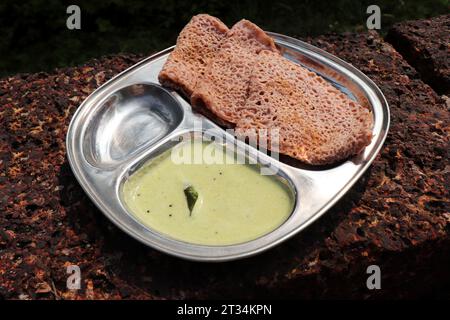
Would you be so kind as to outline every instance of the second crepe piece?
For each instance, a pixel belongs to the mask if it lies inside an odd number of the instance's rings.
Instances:
[[[316,165],[330,164],[347,158],[352,155],[357,154],[371,142],[372,115],[367,109],[349,98],[318,75],[270,51],[262,51],[258,55],[249,84],[248,95],[244,107],[236,116],[236,130],[239,135],[251,135],[252,130],[256,129],[279,130],[279,152],[309,164]]]

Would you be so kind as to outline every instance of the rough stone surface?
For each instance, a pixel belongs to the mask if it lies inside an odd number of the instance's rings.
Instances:
[[[353,64],[364,72],[380,86],[390,104],[392,115],[391,129],[384,147],[369,170],[338,204],[305,231],[279,246],[259,256],[229,263],[211,264],[188,262],[162,254],[139,243],[120,231],[99,212],[84,193],[71,172],[65,153],[65,137],[70,119],[81,102],[98,86],[143,57],[131,56],[116,56],[93,61],[83,66],[58,70],[51,74],[18,75],[0,80],[0,298],[11,299],[137,299],[263,297],[280,298],[393,298],[426,296],[450,283],[448,268],[450,262],[449,137],[449,112],[445,104],[393,48],[374,33],[327,36],[310,40],[315,44]],[[74,292],[66,288],[66,267],[72,264],[80,265],[82,273],[82,289]],[[366,268],[372,264],[380,265],[382,272],[382,290],[368,290],[366,286]]]
[[[430,84],[432,88],[440,94],[450,94],[450,14],[426,20],[420,20],[398,23],[387,33],[386,40],[391,43],[394,47],[410,64],[420,72],[422,78],[426,83]]]

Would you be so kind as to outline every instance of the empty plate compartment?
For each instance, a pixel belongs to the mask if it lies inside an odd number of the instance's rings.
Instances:
[[[116,91],[100,102],[94,111],[83,137],[83,152],[88,162],[95,167],[105,168],[114,167],[162,138],[174,130],[181,122],[184,116],[182,108],[174,97],[166,90],[156,84],[132,84]]]

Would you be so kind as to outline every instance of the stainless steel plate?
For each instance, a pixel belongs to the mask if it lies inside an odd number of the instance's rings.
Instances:
[[[167,91],[158,85],[157,76],[173,47],[167,49],[144,60],[118,75],[95,91],[83,102],[72,119],[67,136],[67,153],[72,169],[80,184],[100,210],[120,228],[141,242],[166,253],[186,259],[202,261],[226,261],[250,256],[271,248],[302,230],[323,214],[347,192],[369,166],[379,151],[386,137],[389,125],[389,111],[387,102],[378,87],[360,71],[336,57],[302,41],[270,32],[285,57],[318,73],[346,94],[372,110],[374,118],[372,143],[359,155],[333,167],[322,168],[295,167],[267,156],[250,147],[250,155],[266,165],[277,168],[280,178],[287,181],[296,197],[295,208],[288,220],[274,231],[259,238],[245,243],[225,246],[208,246],[191,244],[173,239],[148,228],[135,219],[121,200],[121,186],[128,176],[148,160],[174,145],[177,137],[196,131],[195,124],[201,122],[203,131],[212,130],[236,143],[230,136],[208,119],[193,113],[189,104],[176,93]],[[242,143],[236,142],[239,148],[246,147]]]

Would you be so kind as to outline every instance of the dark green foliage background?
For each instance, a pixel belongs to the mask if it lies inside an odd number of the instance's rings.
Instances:
[[[217,16],[229,25],[242,18],[250,19],[265,29],[290,35],[306,36],[332,32],[355,31],[365,31],[366,9],[369,4],[378,4],[382,12],[382,33],[395,22],[410,19],[422,18],[447,13],[449,8],[449,0],[365,0],[361,1],[339,0],[322,1],[318,0],[216,0],[182,1],[169,0],[137,1],[116,0],[106,1],[78,1],[34,0],[30,1],[2,0],[0,4],[0,76],[21,72],[31,72],[51,69],[55,67],[78,64],[89,58],[118,52],[148,53],[162,49],[173,44],[180,29],[194,14],[204,12]],[[81,30],[71,31],[66,28],[66,7],[71,4],[79,4],[82,12]]]

